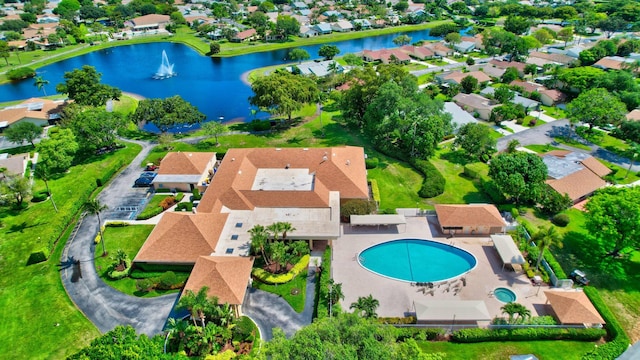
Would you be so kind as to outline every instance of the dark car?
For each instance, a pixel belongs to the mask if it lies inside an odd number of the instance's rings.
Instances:
[[[151,186],[153,179],[153,177],[141,177],[136,180],[135,181],[134,186],[139,187],[147,187]]]
[[[581,285],[585,286],[589,285],[590,280],[587,278],[585,273],[580,270],[576,269],[575,268],[570,275],[571,279],[575,282]]]
[[[146,171],[148,172],[143,172],[140,176],[140,178],[149,178],[153,179],[158,174],[154,172]]]

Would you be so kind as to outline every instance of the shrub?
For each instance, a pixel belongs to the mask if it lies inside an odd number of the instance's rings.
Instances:
[[[7,72],[7,78],[12,81],[22,80],[27,78],[34,77],[36,74],[35,70],[31,68],[27,67],[21,67],[23,68],[18,68],[11,70]]]
[[[478,179],[481,177],[482,171],[486,168],[486,164],[476,163],[472,163],[464,166],[464,168],[463,173],[468,177],[472,179]]]
[[[168,209],[172,206],[176,204],[176,198],[172,196],[167,196],[160,202],[159,207],[161,207],[163,211]]]
[[[152,278],[147,278],[143,279],[140,279],[136,281],[136,287],[139,291],[146,292],[153,290],[156,285],[156,281]]]
[[[181,202],[176,206],[175,211],[192,211],[193,205],[192,203],[188,202]]]
[[[315,293],[316,297],[315,302],[314,316],[320,319],[325,318],[329,315],[328,296],[331,262],[331,248],[327,247],[323,253],[321,265],[318,270],[317,276]],[[333,305],[333,311],[340,309],[337,305]]]
[[[451,341],[459,343],[470,343],[494,341],[524,341],[547,340],[565,340],[588,341],[596,341],[606,335],[605,329],[589,328],[531,328],[497,329],[470,328],[458,330],[452,333]]]
[[[192,192],[192,199],[195,200],[199,200],[203,197],[202,196],[197,188],[194,188]]]
[[[559,279],[564,279],[568,278],[561,266],[550,251],[545,251],[544,256],[544,258],[547,262],[555,274]]]
[[[255,334],[255,326],[251,319],[245,316],[241,316],[238,320],[234,329],[233,334],[233,341],[253,341]]]
[[[495,183],[488,178],[482,177],[481,180],[481,186],[484,193],[488,195],[491,199],[494,204],[498,205],[507,203],[505,197]]]
[[[131,271],[131,260],[126,258],[125,263],[125,269],[121,271],[119,271],[115,270],[115,265],[112,270],[107,273],[107,275],[110,279],[114,280],[118,280],[123,278],[128,277]]]
[[[162,207],[158,206],[150,208],[147,208],[135,218],[138,220],[145,220],[153,217],[163,212],[164,210]]]
[[[351,200],[346,202],[341,206],[340,211],[341,221],[346,222],[350,222],[350,215],[365,215],[373,213],[376,209],[376,205],[375,201],[361,200]]]
[[[375,320],[382,324],[389,324],[393,325],[398,324],[416,324],[417,320],[415,316],[409,316],[405,317],[386,317],[378,318]]]
[[[179,288],[180,282],[180,281],[176,276],[176,274],[172,271],[168,271],[164,273],[158,278],[158,283],[156,287],[159,289],[166,290],[175,289],[177,285]]]
[[[252,274],[255,278],[264,283],[269,284],[282,284],[286,283],[290,281],[294,278],[301,272],[309,266],[310,255],[305,255],[301,257],[299,262],[295,264],[291,270],[285,274],[273,274],[266,271],[260,268],[255,268],[252,270]]]
[[[129,225],[129,223],[122,221],[112,221],[105,224],[106,227],[125,227]]]
[[[381,199],[380,195],[380,191],[377,182],[377,180],[371,178],[370,183],[373,200],[378,204],[380,203],[380,199]]]
[[[101,242],[102,238],[101,234],[100,233],[99,231],[98,233],[94,239],[94,244],[99,244]]]
[[[253,131],[266,131],[271,129],[271,123],[272,122],[268,121],[253,120],[250,124]]]
[[[45,247],[43,247],[31,253],[27,262],[27,265],[30,265],[46,261],[48,258],[50,254],[49,249]]]
[[[45,190],[34,193],[30,202],[37,203],[44,201],[48,198],[48,192]]]
[[[176,203],[181,202],[184,197],[184,193],[180,192],[181,193],[177,193],[177,196],[176,194],[175,199]]]
[[[422,173],[424,177],[423,183],[418,193],[419,196],[423,198],[430,198],[435,197],[443,193],[444,191],[446,180],[433,164],[425,160],[414,160],[412,163],[416,170]]]
[[[556,225],[561,227],[565,227],[570,223],[570,219],[568,215],[564,214],[557,214],[552,218],[552,222]]]
[[[377,167],[379,163],[379,162],[378,158],[374,158],[376,157],[372,158],[367,158],[365,161],[365,165],[366,169],[373,169]]]
[[[164,274],[164,272],[147,272],[136,268],[130,273],[130,277],[136,279],[141,279],[158,278]]]

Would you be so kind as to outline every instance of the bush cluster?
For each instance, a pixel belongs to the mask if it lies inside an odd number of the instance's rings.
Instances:
[[[33,77],[37,74],[36,73],[34,69],[27,67],[21,67],[23,68],[18,68],[11,70],[7,73],[7,78],[12,81],[15,81]]]
[[[253,120],[250,124],[252,130],[258,132],[263,131],[267,131],[271,129],[271,123],[270,121]]]
[[[288,282],[292,280],[300,273],[307,268],[310,260],[310,255],[304,255],[293,267],[290,271],[284,274],[274,274],[266,271],[260,268],[253,268],[252,273],[253,277],[262,282],[268,284],[283,284]]]
[[[552,218],[552,222],[556,225],[561,227],[565,227],[570,223],[570,219],[568,215],[564,214],[557,214]]]
[[[126,258],[125,263],[125,269],[121,271],[118,271],[114,268],[118,265],[116,264],[113,265],[111,270],[107,273],[107,275],[110,279],[115,280],[124,279],[122,278],[128,277],[131,271],[131,260]]]
[[[159,207],[162,208],[162,211],[169,209],[172,206],[176,204],[176,198],[173,196],[167,196],[159,203]]]
[[[380,195],[380,191],[377,182],[377,180],[371,178],[370,183],[373,200],[378,204],[380,204],[381,197]]]
[[[445,330],[441,328],[418,328],[409,327],[405,328],[397,328],[397,341],[401,342],[405,341],[410,338],[421,341],[430,340],[435,340],[441,337],[445,334]]]
[[[167,271],[158,276],[152,277],[145,277],[140,279],[136,281],[136,286],[139,291],[148,292],[154,289],[165,290],[169,290],[176,289],[180,288],[184,286],[184,281],[180,280],[173,271]],[[135,275],[140,276],[139,272]]]
[[[605,344],[599,346],[593,350],[583,355],[582,360],[611,360],[615,359],[619,356],[626,350],[630,343],[630,339],[626,334],[618,321],[594,287],[585,287],[584,291],[604,320],[605,321],[610,341]]]
[[[451,341],[459,343],[470,343],[496,341],[525,341],[548,340],[564,340],[587,341],[596,341],[606,335],[605,329],[589,328],[527,328],[505,329],[496,329],[470,328],[458,330],[452,333]]]
[[[340,210],[341,222],[350,222],[350,215],[364,215],[371,214],[375,212],[377,207],[375,201],[371,201],[354,199],[346,202],[341,206]]]
[[[45,247],[43,247],[31,253],[27,262],[27,265],[30,265],[46,261],[50,255],[49,249]]]
[[[192,200],[200,200],[202,197],[199,190],[196,188],[194,188],[192,192]]]
[[[367,158],[365,161],[365,165],[366,169],[373,169],[377,167],[379,163],[379,162],[378,158],[372,157],[374,158]]]
[[[31,201],[31,202],[36,203],[38,203],[46,200],[48,197],[49,196],[47,191],[45,190],[41,190],[43,191],[39,191],[33,194]]]
[[[322,257],[322,263],[317,274],[316,289],[315,314],[314,318],[322,319],[329,316],[328,293],[330,276],[331,258],[331,248],[327,247]],[[338,308],[335,304],[332,309],[336,309]]]
[[[507,201],[505,197],[496,184],[487,177],[482,177],[480,183],[482,189],[485,194],[489,196],[494,204],[498,205],[505,204]]]
[[[112,221],[105,224],[106,227],[124,227],[129,225],[129,223],[122,221]]]
[[[192,211],[193,205],[192,203],[188,202],[181,202],[176,206],[175,211]]]
[[[419,196],[423,198],[432,198],[444,193],[446,180],[433,164],[425,160],[415,160],[411,163],[419,172],[423,174],[424,178],[422,185],[418,193]]]
[[[406,317],[381,317],[376,319],[379,323],[384,324],[396,325],[397,324],[416,324],[418,319],[414,316],[408,316]]]

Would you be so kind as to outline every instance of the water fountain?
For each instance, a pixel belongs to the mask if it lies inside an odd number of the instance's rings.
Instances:
[[[169,63],[169,60],[165,50],[163,50],[162,53],[162,61],[160,66],[157,71],[153,77],[155,79],[160,79],[160,80],[169,78],[177,75],[177,73],[173,71],[173,68],[174,64]]]

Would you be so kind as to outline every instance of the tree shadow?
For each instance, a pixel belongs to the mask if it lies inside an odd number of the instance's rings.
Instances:
[[[17,232],[24,233],[25,230],[40,226],[43,224],[41,223],[28,224],[26,223],[28,222],[24,221],[23,222],[16,224],[12,224],[9,228],[7,232],[8,233],[15,233]]]
[[[440,157],[441,159],[446,160],[452,163],[460,165],[466,165],[470,163],[476,162],[476,161],[470,158],[465,154],[463,150],[458,150],[456,151],[452,151],[441,154]]]

